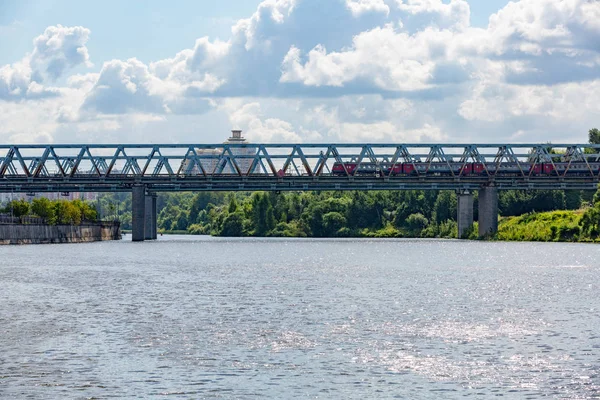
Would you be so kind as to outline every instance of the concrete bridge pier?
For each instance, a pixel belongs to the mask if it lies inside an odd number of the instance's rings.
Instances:
[[[152,198],[152,209],[153,223],[152,238],[153,240],[157,240],[157,232],[158,228],[157,223],[157,195],[153,193]]]
[[[458,238],[461,239],[465,238],[469,230],[473,227],[474,219],[473,204],[474,206],[474,197],[472,192],[468,191],[460,191],[457,193],[458,205],[458,212],[457,216],[458,226]]]
[[[157,218],[156,207],[157,197],[156,193],[151,195],[145,195],[145,209],[144,228],[145,232],[144,236],[145,240],[157,240]]]
[[[145,240],[145,226],[146,204],[146,189],[145,185],[134,185],[132,188],[132,241],[136,242]]]
[[[491,187],[482,187],[479,191],[479,237],[483,238],[495,235],[498,231],[498,188],[489,186]]]

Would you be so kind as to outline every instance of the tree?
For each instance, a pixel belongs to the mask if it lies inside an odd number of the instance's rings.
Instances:
[[[337,232],[341,229],[346,225],[346,219],[341,213],[337,212],[329,212],[323,216],[323,223],[324,233],[326,237],[336,236]]]
[[[406,225],[405,223],[406,228],[410,231],[413,236],[419,236],[424,229],[428,226],[429,222],[426,217],[419,213],[415,213],[410,215],[406,220]]]
[[[588,140],[590,144],[600,144],[600,130],[596,128],[594,128],[589,130],[588,135]],[[600,151],[597,149],[586,149],[586,152],[593,153],[599,153]],[[599,160],[595,158],[594,159],[590,159],[587,161],[597,161]],[[597,193],[594,197],[594,202],[596,199]]]
[[[96,209],[86,202],[79,200],[74,200],[72,203],[79,211],[81,215],[81,221],[88,221],[92,222],[97,220],[97,213]]]
[[[228,215],[224,220],[222,228],[220,232],[220,236],[231,237],[239,237],[243,236],[243,216],[238,213],[234,213]]]
[[[438,195],[433,207],[433,218],[438,225],[449,220],[456,220],[457,199],[455,193],[450,191],[441,191]]]
[[[399,229],[403,227],[406,220],[410,214],[410,212],[409,205],[405,202],[400,203],[400,204],[395,211],[395,215],[393,223],[395,227]]]
[[[600,130],[596,128],[592,128],[594,129],[590,129],[588,133],[588,140],[590,144],[600,144]]]
[[[238,207],[236,200],[234,196],[231,196],[231,197],[228,209],[228,213],[232,214],[235,213]]]
[[[177,218],[176,225],[176,230],[181,230],[179,231],[187,230],[188,224],[188,218],[187,214],[183,211],[181,211],[178,216]]]
[[[81,213],[79,209],[72,202],[64,200],[61,200],[54,202],[54,212],[56,216],[56,223],[66,225],[79,225],[81,222]]]
[[[382,213],[379,205],[375,202],[372,194],[357,191],[352,193],[350,204],[347,207],[346,216],[348,223],[348,227],[351,229],[376,228],[381,227],[381,219]]]
[[[288,206],[287,215],[288,222],[294,219],[298,219],[301,215],[303,211],[303,205],[300,197],[297,193],[292,193],[289,198]]]
[[[513,190],[500,192],[499,197],[499,208],[501,216],[516,216],[533,212],[540,212],[558,210],[564,210],[566,207],[565,192],[556,190],[535,191]]]
[[[56,222],[54,218],[55,218],[54,208],[52,203],[49,199],[41,197],[43,198],[38,198],[33,200],[31,206],[31,211],[36,215],[44,219],[48,223],[53,224]]]
[[[581,232],[584,237],[591,239],[597,239],[600,234],[600,203],[596,203],[594,207],[588,209],[583,215],[580,221]]]
[[[27,201],[23,200],[13,200],[9,202],[5,208],[5,212],[9,212],[16,217],[22,219],[22,217],[28,215],[30,209],[30,205]]]
[[[308,208],[304,213],[302,217],[307,227],[307,232],[310,236],[317,237],[321,237],[325,236],[325,231],[323,225],[323,219],[324,211],[322,206],[319,202],[315,200]]]
[[[252,199],[252,219],[255,230],[254,234],[257,236],[266,236],[269,231],[275,228],[275,220],[271,203],[268,195],[259,193],[254,193]]]
[[[201,210],[205,210],[210,203],[218,203],[218,197],[214,193],[208,192],[200,192],[193,198],[189,213],[189,219],[190,223],[194,223],[198,222],[197,218]]]
[[[565,208],[568,210],[574,210],[579,209],[582,205],[582,191],[578,190],[565,190]]]
[[[401,202],[396,209],[395,214],[394,225],[399,229],[403,227],[406,219],[412,214],[419,213],[427,218],[431,217],[434,210],[434,206],[438,196],[438,191],[418,191],[412,190],[410,191],[401,192],[399,199],[396,201]],[[445,216],[441,215],[442,219]]]

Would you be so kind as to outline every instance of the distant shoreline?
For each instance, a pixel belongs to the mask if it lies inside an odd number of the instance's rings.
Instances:
[[[569,211],[556,211],[537,213],[530,213],[519,216],[507,217],[501,217],[499,221],[499,231],[497,235],[491,238],[481,239],[476,236],[477,228],[476,222],[471,234],[466,240],[498,242],[549,242],[572,243],[600,243],[600,240],[592,240],[581,236],[581,221],[586,209]],[[302,236],[260,236],[248,235],[242,236],[200,235],[181,230],[164,231],[158,234],[169,235],[204,236],[221,237],[251,237],[258,238],[281,237],[318,239],[323,238],[344,238],[389,239],[393,238],[404,239],[442,239],[457,240],[457,237],[447,237],[411,236],[396,230],[392,231],[389,227],[376,231],[370,231],[366,234],[342,236],[312,237]]]

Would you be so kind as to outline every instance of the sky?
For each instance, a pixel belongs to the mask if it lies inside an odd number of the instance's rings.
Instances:
[[[391,143],[440,142],[464,143],[543,142],[586,142],[588,130],[600,124],[600,0],[248,0],[165,0],[83,2],[79,0],[4,0],[0,4],[0,143],[216,143],[228,138],[230,129],[241,129],[252,142],[387,142]]]

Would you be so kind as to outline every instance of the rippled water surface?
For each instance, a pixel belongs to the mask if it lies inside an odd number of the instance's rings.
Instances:
[[[154,243],[109,242],[88,244],[0,247],[0,398],[328,398],[351,399],[382,398],[437,399],[444,398],[597,398],[600,394],[600,247],[592,245],[389,240],[270,240],[164,237]]]

